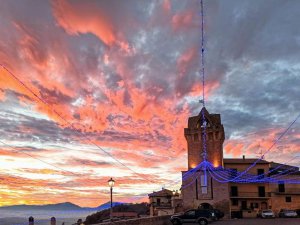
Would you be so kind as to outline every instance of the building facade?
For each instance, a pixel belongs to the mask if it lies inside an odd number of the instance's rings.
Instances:
[[[221,118],[220,114],[211,114],[203,107],[198,116],[190,117],[188,121],[188,127],[184,129],[184,134],[187,141],[188,159],[188,170],[182,172],[182,186],[181,190],[184,209],[195,208],[199,207],[202,203],[207,203],[222,210],[227,217],[255,217],[260,209],[271,209],[277,213],[281,208],[294,209],[300,209],[300,184],[290,184],[282,182],[274,183],[239,183],[229,182],[221,183],[212,178],[207,171],[197,169],[192,176],[187,176],[188,172],[202,162],[203,150],[203,124],[202,113],[204,113],[206,122],[206,144],[207,160],[217,167],[221,166],[226,169],[230,169],[234,171],[241,172],[258,160],[244,157],[229,159],[223,158],[223,144],[225,137],[224,127],[221,122]],[[269,162],[265,160],[259,160],[247,173],[255,175],[267,174],[279,165],[273,162]],[[293,172],[283,179],[300,179],[299,168],[281,164],[280,168]],[[283,175],[277,170],[272,173],[278,173],[278,178]]]
[[[160,191],[154,192],[148,195],[149,196],[150,210],[150,216],[156,216],[171,215],[178,212],[182,211],[182,199],[181,195],[177,192],[174,192],[164,188]]]

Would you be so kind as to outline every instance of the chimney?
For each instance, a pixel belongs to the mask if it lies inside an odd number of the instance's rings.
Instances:
[[[243,155],[243,160],[245,160],[245,155]]]

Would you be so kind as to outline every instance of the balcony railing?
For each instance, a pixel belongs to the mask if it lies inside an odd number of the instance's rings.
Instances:
[[[235,193],[231,192],[230,195],[230,197],[235,198],[269,198],[271,195],[271,193],[267,192],[263,193],[255,192],[241,192]]]

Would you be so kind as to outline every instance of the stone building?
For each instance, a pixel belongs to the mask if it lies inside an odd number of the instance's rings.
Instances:
[[[154,216],[171,215],[178,212],[182,211],[182,199],[181,195],[177,192],[171,191],[167,189],[163,189],[160,191],[154,192],[148,195],[149,196],[150,210],[150,216]]]
[[[184,134],[187,141],[188,157],[188,170],[182,172],[182,186],[181,190],[184,209],[195,208],[199,207],[202,203],[207,203],[224,211],[227,217],[251,217],[256,216],[257,211],[261,209],[272,209],[277,213],[281,208],[296,209],[300,208],[300,184],[286,184],[282,182],[276,183],[263,183],[259,182],[255,183],[243,184],[231,182],[221,183],[212,178],[206,171],[199,169],[194,171],[195,175],[186,177],[185,175],[203,161],[203,145],[202,141],[204,131],[202,113],[204,113],[206,124],[206,144],[207,160],[217,167],[221,166],[234,171],[244,171],[258,159],[249,159],[244,157],[229,159],[223,158],[223,144],[225,137],[224,127],[221,122],[221,118],[220,114],[211,114],[204,107],[197,116],[190,117],[188,120],[188,127],[184,129]],[[255,166],[248,171],[248,173],[258,175],[266,173],[280,165],[273,162],[269,162],[265,160],[260,160]],[[299,168],[286,165],[281,165],[281,169],[287,169],[294,172],[289,176],[291,179],[300,178]],[[274,172],[279,174],[279,171]]]
[[[174,211],[172,205],[172,200],[173,192],[167,189],[163,189],[160,191],[154,192],[148,195],[149,196],[150,210],[150,216],[155,216],[170,215],[174,213]]]

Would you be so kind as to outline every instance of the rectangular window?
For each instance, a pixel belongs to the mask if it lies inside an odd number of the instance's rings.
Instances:
[[[215,132],[215,140],[218,140],[219,138],[219,132]]]
[[[285,186],[284,182],[279,182],[278,185],[278,191],[282,193],[285,192]]]
[[[286,202],[292,202],[291,196],[286,196],[285,199]]]
[[[231,186],[231,197],[237,197],[238,195],[238,187],[236,186]]]
[[[258,203],[250,203],[250,207],[253,211],[253,209],[258,209]]]
[[[207,185],[207,176],[203,175],[200,176],[201,180],[201,187],[206,187]]]
[[[242,201],[242,208],[241,206],[242,210],[247,210],[247,201]]]
[[[199,141],[199,137],[198,133],[195,133],[194,136],[194,141],[197,142]]]
[[[208,133],[208,140],[213,140],[213,133]]]
[[[258,179],[263,179],[264,177],[264,169],[257,169],[257,175],[259,176]]]
[[[238,199],[233,199],[231,200],[232,202],[232,206],[238,206]]]
[[[265,187],[263,186],[258,186],[258,196],[261,197],[265,197]]]
[[[160,206],[161,202],[161,199],[159,198],[157,198],[157,206]]]

